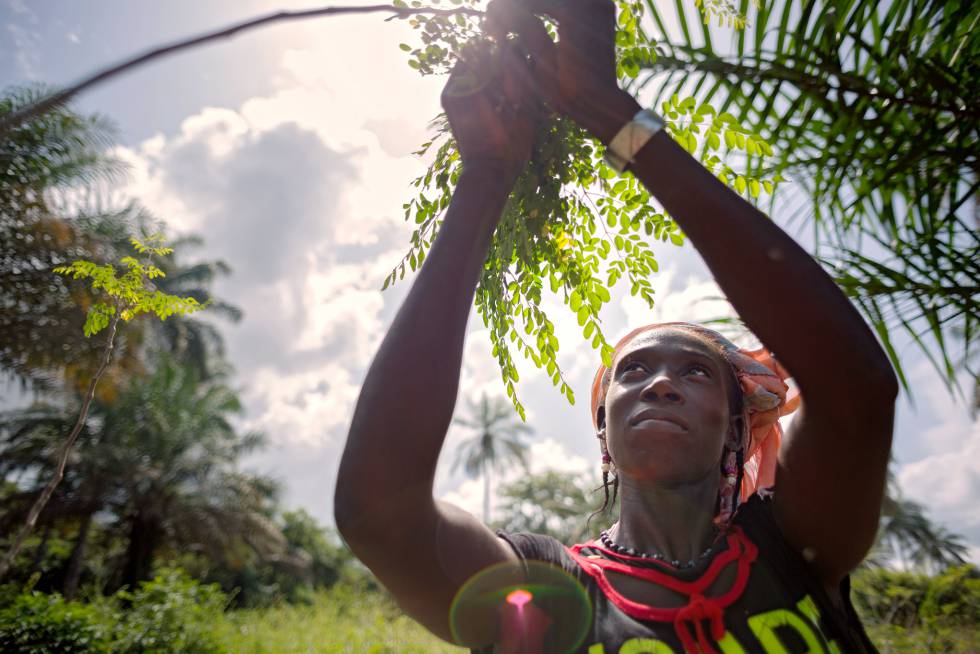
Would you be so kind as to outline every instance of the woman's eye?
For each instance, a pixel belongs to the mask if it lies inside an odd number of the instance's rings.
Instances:
[[[623,369],[623,373],[626,373],[637,370],[643,370],[643,367],[637,362],[629,362],[624,365]]]
[[[710,377],[710,372],[705,366],[699,365],[692,365],[688,370],[688,372],[697,376],[703,376]]]

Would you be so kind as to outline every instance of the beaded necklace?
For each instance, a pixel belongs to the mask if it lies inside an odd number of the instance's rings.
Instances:
[[[716,555],[701,576],[691,581],[678,579],[670,575],[672,564],[648,555],[647,558],[617,552],[596,541],[565,548],[583,571],[594,579],[606,597],[623,612],[637,619],[672,623],[675,633],[687,654],[718,654],[708,638],[708,632],[716,643],[724,637],[725,629],[723,620],[724,610],[741,596],[747,584],[752,563],[757,559],[758,549],[739,526],[733,525],[728,530],[724,539],[728,546]],[[678,608],[661,608],[651,606],[629,599],[616,590],[607,577],[608,570],[665,587],[688,598],[686,605]],[[731,588],[717,596],[704,595],[723,570],[733,562],[737,568]],[[607,558],[588,554],[582,549],[597,551],[615,558]],[[655,563],[658,567],[653,568],[637,565],[637,563]],[[704,628],[706,621],[709,628],[707,632]]]
[[[660,552],[650,553],[642,552],[630,547],[625,547],[616,543],[612,539],[606,530],[600,532],[600,540],[606,547],[614,552],[627,556],[660,561],[667,563],[668,561],[664,555]],[[708,547],[696,557],[686,562],[682,562],[676,559],[669,561],[670,565],[679,569],[691,569],[710,556],[715,546],[719,541],[720,532]]]

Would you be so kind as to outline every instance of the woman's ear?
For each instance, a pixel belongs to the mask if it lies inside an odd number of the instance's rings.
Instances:
[[[731,449],[736,450],[742,447],[742,442],[744,434],[744,419],[742,415],[733,414],[730,418],[728,431],[726,435],[726,445]]]

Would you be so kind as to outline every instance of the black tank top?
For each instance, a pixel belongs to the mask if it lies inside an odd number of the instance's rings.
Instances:
[[[574,652],[582,654],[833,654],[842,653],[871,654],[878,652],[867,637],[850,601],[849,580],[844,580],[835,599],[828,594],[800,554],[787,545],[772,515],[771,500],[755,495],[739,507],[728,532],[715,547],[710,557],[695,569],[684,570],[647,559],[643,560],[611,552],[595,541],[569,547],[546,535],[497,533],[510,544],[523,562],[542,561],[559,567],[580,583],[592,605],[591,622],[584,639]],[[625,569],[639,577],[674,590],[678,599],[673,608],[646,606],[623,597],[607,580],[605,572]],[[550,654],[555,629],[577,629],[560,615],[547,617],[534,650]],[[477,654],[504,652],[509,647],[500,645],[473,651]]]

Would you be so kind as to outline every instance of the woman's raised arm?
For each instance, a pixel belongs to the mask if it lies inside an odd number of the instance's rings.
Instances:
[[[828,586],[834,586],[867,554],[876,534],[889,457],[897,381],[887,358],[863,319],[816,261],[773,222],[713,176],[662,130],[637,152],[630,168],[685,231],[742,319],[791,372],[801,390],[803,405],[780,449],[774,505],[777,520],[787,540],[806,556]],[[609,0],[496,0],[489,10],[500,32],[515,32],[532,55],[538,83],[549,102],[607,144],[642,107],[616,84],[614,43],[615,5]],[[526,9],[550,15],[559,23],[559,44],[553,43],[539,20]]]
[[[528,160],[534,131],[537,99],[516,76],[524,64],[506,50],[493,55],[502,66],[491,67],[489,51],[481,48],[457,66],[443,94],[443,102],[463,159],[463,168],[439,235],[370,367],[356,407],[340,467],[335,497],[335,517],[338,529],[352,550],[393,594],[405,610],[438,636],[450,641],[449,608],[458,589],[469,577],[491,565],[517,559],[511,549],[469,513],[433,500],[433,483],[437,461],[450,423],[457,394],[465,329],[479,274],[513,182]],[[495,634],[490,630],[482,642],[466,643],[477,647],[491,642]]]

